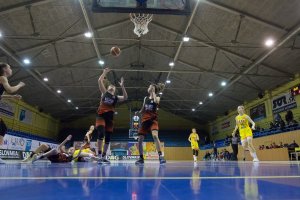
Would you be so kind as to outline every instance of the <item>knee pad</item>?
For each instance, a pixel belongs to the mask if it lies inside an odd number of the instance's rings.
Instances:
[[[106,131],[105,134],[105,144],[109,144],[111,139],[111,132]]]
[[[195,150],[193,148],[193,155],[195,155]]]
[[[198,150],[195,150],[195,155],[198,156]]]
[[[98,126],[97,126],[96,130],[97,128],[98,138],[99,140],[103,140],[105,132],[104,126],[100,126],[102,125]]]

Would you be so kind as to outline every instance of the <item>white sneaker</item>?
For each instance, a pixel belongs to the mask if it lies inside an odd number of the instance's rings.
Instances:
[[[5,164],[4,159],[3,161],[0,157],[0,164]]]
[[[29,156],[20,162],[24,163],[31,162],[32,158],[33,157],[31,157]]]
[[[253,161],[254,162],[259,162],[259,159],[258,158],[254,158]]]

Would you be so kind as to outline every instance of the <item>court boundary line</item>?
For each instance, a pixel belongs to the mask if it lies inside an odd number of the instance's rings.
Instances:
[[[300,179],[300,175],[298,176],[239,176],[209,177],[0,177],[0,180],[80,180],[84,179],[89,180],[102,180],[100,179],[107,180],[220,180],[225,179],[223,180],[232,179],[288,179],[286,178],[293,179]]]

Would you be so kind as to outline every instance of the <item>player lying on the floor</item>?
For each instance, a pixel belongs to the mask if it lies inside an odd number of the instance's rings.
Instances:
[[[45,144],[43,144],[37,148],[34,152],[32,152],[30,156],[22,161],[23,162],[34,162],[40,159],[46,158],[52,162],[53,163],[64,163],[73,161],[79,161],[94,160],[98,161],[100,159],[94,155],[94,154],[84,150],[82,145],[80,149],[75,151],[75,147],[72,147],[67,150],[65,148],[65,144],[69,141],[70,141],[72,137],[70,134],[57,148],[53,149],[51,149],[49,145]]]

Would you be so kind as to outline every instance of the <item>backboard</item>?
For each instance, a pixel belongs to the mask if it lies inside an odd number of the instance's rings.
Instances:
[[[190,6],[190,0],[93,0],[93,4],[92,8],[93,12],[106,13],[104,12],[115,13],[147,13],[155,14],[178,15],[188,15],[191,13]]]

